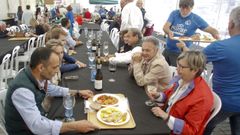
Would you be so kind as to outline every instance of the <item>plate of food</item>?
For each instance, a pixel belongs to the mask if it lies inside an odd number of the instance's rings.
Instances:
[[[114,126],[118,126],[123,125],[129,122],[130,118],[130,116],[129,112],[121,110],[120,108],[114,107],[108,107],[100,109],[97,113],[97,119],[101,122],[107,125]]]
[[[120,101],[120,97],[114,94],[104,93],[100,94],[98,94],[93,97],[93,102],[99,103],[102,107],[113,106],[117,106]]]

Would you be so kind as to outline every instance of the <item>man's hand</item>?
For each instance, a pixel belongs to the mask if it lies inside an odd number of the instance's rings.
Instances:
[[[175,45],[180,49],[180,50],[184,52],[184,51],[188,51],[189,50],[185,43],[183,41],[179,40],[178,41],[180,42]]]
[[[96,130],[96,129],[100,129],[99,128],[90,122],[86,120],[82,120],[74,122],[75,127],[76,131],[83,133],[85,133]]]
[[[79,95],[85,99],[87,99],[91,97],[93,97],[93,92],[90,90],[80,90],[79,93]]]
[[[171,31],[168,32],[168,36],[171,40],[174,36],[174,33]]]
[[[76,40],[76,45],[82,45],[83,44],[80,40]]]
[[[212,35],[213,38],[217,40],[220,40],[220,36],[219,33],[216,33]]]
[[[136,52],[138,53],[135,53],[133,54],[132,59],[133,63],[140,63],[142,59],[142,53]]]
[[[85,133],[96,130],[97,129],[98,129],[100,128],[90,122],[86,120],[79,120],[81,121],[77,121],[65,123],[64,122],[61,128],[61,131],[59,132],[63,133],[71,131],[76,131],[81,133]]]

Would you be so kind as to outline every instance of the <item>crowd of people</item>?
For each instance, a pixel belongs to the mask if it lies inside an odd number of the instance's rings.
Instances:
[[[25,11],[19,5],[17,15],[19,24],[25,24],[31,28],[31,36],[38,36],[42,34],[46,34],[46,40],[45,47],[39,47],[32,53],[29,65],[23,70],[10,82],[6,97],[5,113],[6,129],[9,135],[20,134],[52,134],[54,135],[71,131],[75,131],[83,133],[93,131],[99,128],[92,123],[86,120],[81,120],[73,122],[62,122],[48,119],[45,115],[51,106],[52,97],[57,96],[65,96],[69,93],[75,95],[79,95],[85,99],[92,97],[94,93],[90,90],[71,90],[68,88],[58,86],[61,79],[62,74],[81,68],[85,68],[86,64],[76,59],[68,54],[68,50],[74,50],[83,44],[75,34],[75,24],[81,25],[85,22],[93,21],[94,23],[101,24],[104,19],[112,20],[110,24],[109,31],[113,28],[119,29],[119,49],[109,60],[121,64],[128,65],[129,76],[134,78],[138,86],[144,87],[147,95],[152,101],[157,102],[157,106],[151,108],[152,113],[166,122],[172,134],[179,134],[186,135],[190,134],[199,135],[210,135],[217,125],[229,117],[232,135],[240,135],[240,66],[238,49],[240,51],[240,7],[238,6],[231,11],[229,18],[228,31],[231,37],[228,39],[221,40],[218,30],[209,25],[201,16],[192,12],[194,5],[194,0],[179,0],[179,9],[172,11],[163,27],[163,31],[167,34],[166,46],[162,54],[159,48],[159,40],[152,35],[154,25],[151,20],[148,13],[144,8],[143,0],[124,0],[120,0],[121,11],[120,15],[113,6],[109,11],[102,6],[92,14],[88,8],[84,8],[81,14],[75,14],[71,5],[66,7],[58,6],[48,11],[47,6],[42,12],[40,7],[36,7],[35,15],[31,10],[31,8],[28,4]],[[204,48],[202,52],[188,49],[193,44],[190,41],[184,42],[180,40],[174,40],[173,37],[198,37],[197,28],[212,35],[217,41],[213,42]],[[213,87],[209,87],[207,81],[201,76],[205,69],[208,62],[212,62],[213,66],[213,77],[212,81]],[[221,109],[216,116],[207,123],[210,117],[214,103],[214,91],[221,99],[222,105]],[[4,38],[9,35],[4,22],[0,22],[0,38]],[[158,91],[150,92],[146,89],[154,82]],[[176,67],[177,75],[172,76],[171,66]],[[57,23],[57,25],[50,24],[49,22]]]

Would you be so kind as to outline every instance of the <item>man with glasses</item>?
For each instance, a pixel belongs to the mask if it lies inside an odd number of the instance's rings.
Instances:
[[[215,39],[219,39],[219,35],[218,31],[210,26],[199,16],[198,15],[191,12],[193,8],[194,4],[194,0],[180,0],[179,5],[180,10],[176,10],[171,13],[168,19],[163,28],[164,31],[168,36],[166,44],[166,48],[163,53],[164,56],[169,64],[169,65],[176,66],[176,60],[181,51],[177,48],[176,43],[179,41],[173,40],[171,39],[174,37],[184,37],[182,36],[191,37],[195,37],[198,35],[195,33],[197,29],[199,29],[206,32],[211,34]],[[191,45],[191,42],[185,42],[188,47]]]

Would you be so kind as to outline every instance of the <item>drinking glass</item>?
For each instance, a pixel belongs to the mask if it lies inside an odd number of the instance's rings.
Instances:
[[[89,37],[88,36],[88,28],[86,27],[84,27],[84,30],[85,38]]]
[[[91,40],[95,39],[95,35],[93,31],[90,31],[89,34],[89,39]]]
[[[88,54],[89,64],[89,68],[92,69],[93,63],[95,59],[95,53],[93,52],[89,52]]]
[[[101,41],[102,33],[101,29],[100,31],[97,31],[97,40]]]
[[[86,46],[88,50],[87,55],[90,51],[90,49],[92,45],[90,44],[92,44],[90,39],[86,42]]]
[[[147,85],[146,90],[147,95],[150,95],[157,92],[158,85],[157,81],[155,81]],[[145,101],[145,104],[148,106],[154,106],[156,104],[152,99],[148,99],[150,100]]]
[[[109,60],[109,70],[112,74],[112,77],[115,71],[116,71],[116,67],[117,63],[115,61],[111,60],[110,62]],[[110,78],[109,81],[110,82],[115,82],[115,79],[114,78]]]
[[[104,56],[105,56],[104,60],[105,62],[109,53],[109,47],[108,42],[105,41],[103,44],[103,52]]]
[[[75,119],[73,117],[73,109],[75,105],[75,96],[68,94],[64,97],[63,98],[63,105],[65,109],[65,121],[70,122],[71,121],[75,121]]]

